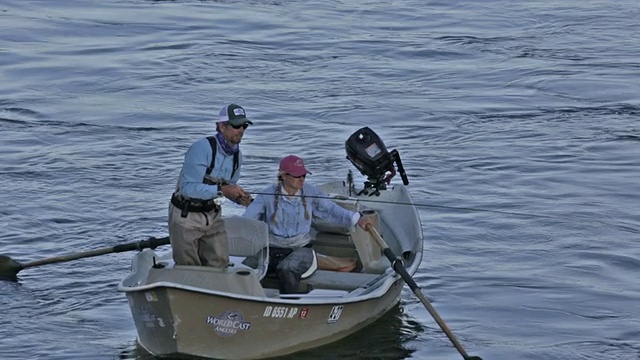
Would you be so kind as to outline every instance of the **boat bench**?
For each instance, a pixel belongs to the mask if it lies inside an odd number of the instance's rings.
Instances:
[[[179,287],[186,286],[215,291],[232,292],[239,294],[254,296],[266,296],[264,290],[260,284],[259,279],[259,275],[256,270],[241,264],[239,257],[230,257],[232,266],[225,270],[217,268],[205,266],[181,265],[175,265],[172,260],[162,264],[167,266],[160,268],[150,268],[146,282],[149,284],[159,282],[166,282],[166,286]],[[239,262],[234,263],[234,259]]]
[[[363,272],[371,274],[380,274],[385,272],[391,265],[389,261],[382,254],[382,250],[371,237],[368,232],[358,227],[347,233],[331,233],[323,231],[315,231],[312,236],[312,244],[314,249],[319,253],[331,256],[350,258],[356,258],[361,267]]]
[[[379,274],[375,274],[351,272],[345,272],[322,270],[317,270],[313,275],[308,278],[301,280],[301,285],[310,289],[321,289],[342,290],[351,291],[360,287],[366,288],[378,280],[382,276]]]
[[[348,234],[341,234],[321,232],[316,232],[312,238],[311,244],[315,250],[330,256],[347,257],[357,256],[355,245]]]

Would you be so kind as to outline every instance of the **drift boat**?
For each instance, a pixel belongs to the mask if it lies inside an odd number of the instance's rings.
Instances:
[[[225,224],[230,246],[230,265],[226,270],[209,267],[174,265],[170,252],[145,249],[133,257],[132,272],[119,283],[118,289],[126,294],[138,334],[138,343],[151,354],[161,357],[180,356],[195,356],[219,359],[261,359],[288,354],[333,342],[358,331],[379,318],[397,304],[404,284],[403,276],[393,268],[399,266],[406,270],[405,277],[414,274],[420,265],[423,253],[423,235],[419,217],[406,186],[408,181],[396,149],[389,153],[378,136],[368,128],[362,128],[350,136],[345,145],[348,158],[368,180],[357,189],[350,171],[345,181],[338,180],[318,186],[340,206],[366,213],[374,217],[376,225],[366,231],[358,227],[344,228],[315,219],[311,233],[313,248],[320,259],[353,259],[357,266],[351,271],[326,270],[322,267],[300,281],[300,294],[279,294],[277,278],[267,275],[268,259],[268,228],[264,222],[240,217],[225,217]],[[390,185],[397,168],[404,183]],[[393,265],[387,255],[391,252],[398,255]]]

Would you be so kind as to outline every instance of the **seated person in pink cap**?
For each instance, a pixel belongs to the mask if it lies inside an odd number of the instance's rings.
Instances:
[[[299,156],[290,155],[281,159],[277,178],[277,182],[264,189],[246,209],[243,216],[256,219],[262,219],[268,224],[270,233],[269,260],[269,273],[275,273],[279,280],[280,292],[284,294],[299,292],[298,288],[301,276],[312,267],[315,255],[311,247],[311,239],[309,234],[313,216],[347,227],[358,225],[365,230],[367,224],[373,223],[369,217],[362,217],[360,213],[345,209],[329,199],[328,195],[309,183],[305,183],[306,174],[312,174],[305,168],[303,160]]]

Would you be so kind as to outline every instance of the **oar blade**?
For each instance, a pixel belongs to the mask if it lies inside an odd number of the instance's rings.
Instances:
[[[0,280],[11,281],[17,281],[17,273],[23,268],[22,265],[8,256],[0,255]]]

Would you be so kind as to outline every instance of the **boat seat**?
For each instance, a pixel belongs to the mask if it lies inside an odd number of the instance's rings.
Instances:
[[[327,255],[343,257],[351,257],[356,255],[362,265],[363,273],[380,274],[386,271],[391,265],[388,259],[383,255],[381,247],[378,245],[369,232],[357,226],[351,228],[348,233],[336,232],[331,232],[332,228],[318,226],[313,237],[312,243],[314,247],[318,251]],[[379,218],[377,213],[372,212],[367,216],[373,216],[377,228],[378,226]]]
[[[239,217],[226,217],[224,221],[229,243],[230,264],[240,267],[244,265],[256,270],[260,281],[266,275],[268,268],[268,244],[269,238],[268,225],[264,222],[254,219]]]
[[[354,244],[360,260],[362,264],[364,273],[381,274],[391,267],[391,263],[389,261],[383,254],[383,250],[377,243],[369,232],[357,226],[351,232],[350,237]]]
[[[329,233],[336,234],[343,234],[348,235],[350,231],[350,227],[346,227],[329,222],[316,217],[314,217],[312,223],[312,228],[319,232]],[[359,211],[359,206],[358,199],[339,194],[330,193],[326,196],[338,205],[348,210],[353,211]]]
[[[383,256],[381,247],[374,240],[369,232],[357,226],[349,227],[344,227],[324,221],[318,218],[313,218],[312,227],[315,232],[312,236],[313,240],[312,243],[317,250],[322,253],[333,256],[350,257],[356,255],[362,265],[363,271],[367,273],[377,274],[381,274],[391,265],[387,258]],[[380,230],[380,220],[378,211],[361,209],[358,199],[353,197],[349,197],[341,194],[329,193],[328,197],[339,206],[352,211],[358,211],[362,210],[368,216],[372,216],[374,220],[374,225],[379,232]]]
[[[355,246],[351,238],[349,233],[345,234],[332,233],[324,232],[316,232],[313,237],[312,242],[314,246],[328,247],[335,248],[355,249]]]

